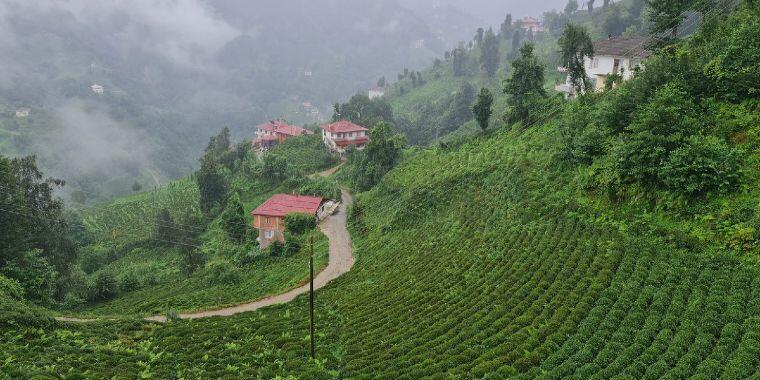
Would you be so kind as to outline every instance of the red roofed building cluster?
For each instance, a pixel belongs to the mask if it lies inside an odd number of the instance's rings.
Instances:
[[[275,145],[284,141],[289,138],[304,135],[313,134],[313,132],[297,126],[290,125],[282,121],[277,120],[273,120],[255,127],[256,138],[252,142],[254,146],[262,150],[267,150]]]
[[[281,194],[276,194],[268,199],[251,213],[253,217],[253,227],[259,229],[259,241],[261,249],[268,247],[272,242],[277,241],[284,242],[285,222],[285,217],[290,214],[297,213],[301,213],[313,215],[316,219],[323,211],[324,199],[320,197]]]
[[[369,130],[366,128],[346,120],[341,120],[334,123],[322,126],[322,130],[323,140],[326,146],[329,150],[342,156],[348,147],[352,146],[361,151],[369,141],[368,132]]]

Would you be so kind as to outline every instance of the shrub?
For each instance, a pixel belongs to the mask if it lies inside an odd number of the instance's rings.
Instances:
[[[51,303],[58,274],[53,267],[42,255],[41,250],[32,250],[23,254],[22,258],[15,260],[8,261],[3,270],[4,275],[17,281],[24,291],[24,299],[45,303]]]
[[[284,247],[282,243],[278,241],[275,241],[267,248],[270,256],[273,257],[278,257],[282,255],[284,250]]]
[[[206,278],[209,284],[214,285],[227,285],[236,283],[240,281],[241,277],[239,270],[228,262],[215,262],[208,266],[206,273]]]
[[[301,213],[295,213],[285,216],[285,222],[286,232],[291,234],[300,235],[315,228],[316,228],[316,219],[313,215]]]
[[[138,276],[133,272],[126,272],[121,278],[119,282],[119,289],[123,292],[128,292],[136,290],[140,288],[140,282]]]
[[[670,191],[681,195],[694,196],[704,195],[712,192],[725,193],[737,188],[740,181],[740,156],[736,150],[728,146],[726,142],[719,138],[711,136],[691,136],[686,144],[674,150],[662,167],[660,176]]]
[[[75,309],[85,304],[86,300],[74,292],[67,292],[63,299],[62,308],[69,310]]]
[[[96,276],[93,285],[91,296],[94,301],[98,301],[107,300],[113,298],[117,293],[117,283],[116,279],[112,273],[108,272],[99,272]]]
[[[293,255],[299,252],[304,244],[304,239],[301,235],[297,235],[286,233],[285,237],[285,241],[283,249],[283,255]]]
[[[187,247],[183,247],[182,252],[180,267],[182,274],[188,277],[197,270],[204,267],[206,262],[206,258],[204,253],[198,249],[191,247],[185,246]]]
[[[303,182],[298,189],[298,193],[302,195],[315,195],[327,199],[339,200],[341,197],[341,192],[337,182],[326,178],[320,177],[316,179],[309,179]]]
[[[23,300],[23,289],[20,284],[16,280],[10,279],[0,274],[0,298],[5,298],[18,301]]]

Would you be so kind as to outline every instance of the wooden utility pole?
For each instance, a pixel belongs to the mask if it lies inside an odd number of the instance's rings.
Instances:
[[[310,281],[310,355],[312,359],[315,359],[315,341],[314,306],[314,279],[313,256],[313,237],[311,234],[309,237],[309,259]]]

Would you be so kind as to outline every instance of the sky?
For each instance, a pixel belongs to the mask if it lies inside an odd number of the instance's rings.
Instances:
[[[530,16],[539,17],[543,12],[555,9],[560,10],[564,8],[568,0],[398,0],[399,3],[409,8],[416,9],[438,5],[441,6],[450,5],[472,14],[492,26],[498,26],[503,20],[507,12],[511,13],[514,18],[520,18],[524,16]]]

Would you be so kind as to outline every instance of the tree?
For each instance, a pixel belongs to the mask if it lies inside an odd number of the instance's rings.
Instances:
[[[617,4],[613,4],[612,6],[606,8],[606,14],[603,23],[602,27],[606,34],[614,36],[618,36],[623,34],[627,28],[626,21],[624,18],[623,13],[622,5]]]
[[[681,21],[685,18],[684,13],[689,10],[695,0],[647,0],[648,17],[651,23],[650,31],[653,35],[665,32],[669,30],[673,40],[678,37],[678,27]]]
[[[503,92],[508,95],[510,103],[509,109],[505,116],[505,120],[507,124],[511,124],[517,121],[521,121],[527,126],[532,118],[538,111],[539,105],[546,96],[544,86],[544,66],[533,54],[533,45],[529,43],[520,48],[520,57],[512,62],[512,74],[510,78],[506,80]]]
[[[228,127],[224,127],[220,133],[216,136],[212,136],[209,140],[209,142],[205,150],[205,154],[218,158],[230,148],[230,132]]]
[[[503,38],[509,38],[511,29],[512,29],[512,16],[509,12],[505,18],[505,19],[500,26],[500,36]]]
[[[593,58],[594,53],[593,44],[585,28],[585,27],[572,24],[568,24],[558,42],[560,48],[561,58],[560,62],[567,70],[572,84],[575,89],[576,93],[582,93],[586,91],[590,85],[585,72],[584,57]]]
[[[370,132],[370,141],[363,151],[356,151],[351,153],[350,159],[353,163],[353,181],[354,185],[358,190],[363,191],[367,190],[376,184],[382,179],[383,175],[393,168],[397,163],[405,144],[403,135],[393,135],[389,126],[384,123],[378,123]]]
[[[199,190],[199,205],[201,210],[206,214],[210,214],[215,207],[224,207],[226,201],[228,185],[226,180],[220,171],[219,165],[213,157],[206,155],[201,159],[201,167],[195,175]]]
[[[484,36],[484,30],[482,27],[477,29],[476,34],[474,37],[474,40],[479,47],[483,42]]]
[[[466,69],[467,55],[463,48],[457,48],[452,51],[452,64],[453,72],[454,76],[462,76],[466,75],[467,71]]]
[[[442,130],[445,132],[449,132],[457,128],[472,119],[472,105],[475,99],[476,91],[474,87],[467,82],[465,82],[451,101],[449,106],[443,117],[442,126]]]
[[[567,15],[571,15],[575,13],[578,9],[579,5],[577,0],[569,0],[567,4],[564,9],[564,13]]]
[[[228,201],[224,211],[221,216],[221,223],[223,229],[231,240],[239,244],[245,243],[245,233],[248,228],[245,217],[245,212],[242,204],[237,194],[234,194]]]
[[[381,76],[378,80],[377,82],[377,86],[382,88],[386,86],[386,80],[385,76]]]
[[[591,15],[593,13],[595,0],[589,0],[587,1],[587,5],[588,13]]]
[[[485,35],[482,45],[480,62],[483,68],[488,76],[491,77],[495,75],[499,65],[499,42],[494,33],[492,28],[489,28]]]
[[[176,240],[177,236],[177,226],[168,209],[163,208],[156,214],[155,227],[155,236],[158,241],[165,243],[172,243]]]
[[[522,35],[521,28],[520,30],[519,28],[514,30],[511,43],[510,57],[512,58],[517,57],[518,53],[519,50],[521,45]]]
[[[332,118],[334,122],[344,119],[363,126],[370,126],[380,122],[384,122],[390,124],[394,124],[393,110],[388,100],[383,97],[371,99],[364,93],[360,93],[351,97],[347,103],[337,104]],[[416,85],[419,78],[414,72],[407,72],[406,75],[411,77]]]
[[[55,188],[64,186],[64,181],[45,177],[37,167],[35,156],[10,158],[0,155],[0,205],[13,212],[0,212],[0,272],[11,266],[19,268],[20,272],[8,273],[8,277],[22,281],[14,275],[20,275],[29,264],[30,252],[36,252],[34,261],[45,261],[39,265],[50,264],[54,272],[62,275],[67,273],[78,254],[76,245],[70,236],[71,232],[63,212],[63,202],[54,196]],[[46,290],[24,288],[25,293],[47,294]]]
[[[142,185],[137,181],[135,181],[132,186],[132,191],[134,192],[138,192],[142,189]]]
[[[494,99],[492,94],[488,88],[482,87],[478,95],[477,100],[472,110],[479,125],[481,129],[485,131],[488,127],[490,118],[492,113],[492,106]]]

